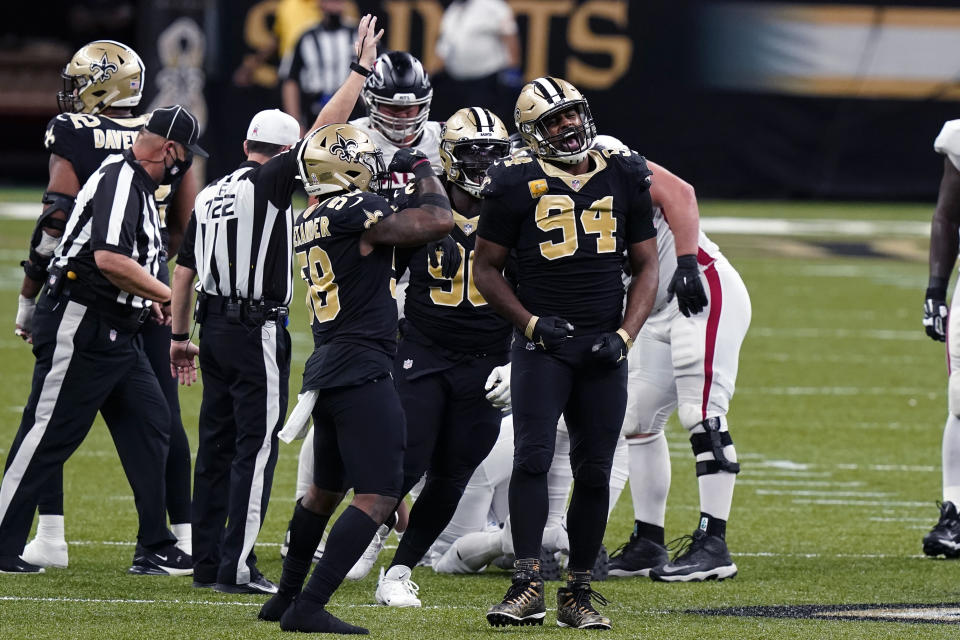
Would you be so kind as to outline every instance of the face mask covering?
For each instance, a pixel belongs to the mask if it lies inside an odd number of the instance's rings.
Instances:
[[[193,153],[188,150],[183,160],[177,159],[174,154],[174,164],[168,167],[164,158],[164,173],[160,181],[160,184],[168,185],[173,183],[177,179],[182,178],[183,174],[188,170],[192,163],[193,157]]]

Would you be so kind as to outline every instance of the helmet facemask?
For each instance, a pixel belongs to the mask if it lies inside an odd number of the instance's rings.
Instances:
[[[491,139],[489,140],[468,140],[457,142],[444,141],[443,146],[452,159],[447,173],[448,179],[475,197],[479,197],[483,181],[487,170],[493,163],[502,158],[509,156],[510,146],[508,141]]]
[[[545,112],[533,123],[524,123],[521,128],[521,134],[540,157],[562,163],[575,164],[583,160],[591,146],[596,135],[596,128],[588,105],[585,99],[565,102]],[[576,110],[581,124],[571,127],[565,127],[556,134],[550,135],[545,123],[553,116],[572,108]]]
[[[416,139],[423,130],[428,119],[432,94],[432,88],[425,97],[417,98],[412,95],[398,94],[393,98],[387,98],[376,94],[368,89],[364,89],[362,95],[372,125],[393,143],[400,145]],[[382,106],[400,107],[419,106],[419,111],[413,116],[393,116],[383,111]]]
[[[350,125],[328,125],[315,131],[300,148],[298,160],[300,178],[307,193],[312,196],[330,196],[338,193],[359,190],[380,193],[390,182],[381,150],[371,141],[366,133]]]

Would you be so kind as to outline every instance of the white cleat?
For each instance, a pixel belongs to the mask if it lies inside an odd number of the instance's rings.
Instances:
[[[25,547],[20,557],[27,563],[42,567],[67,568],[68,564],[68,547],[66,542],[62,540],[58,541],[53,541],[41,538],[34,538]]]
[[[410,579],[411,569],[402,565],[392,566],[385,574],[383,568],[381,567],[378,585],[375,596],[377,603],[383,605],[394,607],[421,607],[421,602],[417,595],[420,587]]]
[[[378,530],[374,535],[369,545],[360,558],[347,574],[346,578],[352,580],[360,580],[368,574],[374,565],[380,552],[382,549],[386,538],[389,534],[389,528],[385,525],[381,525]]]

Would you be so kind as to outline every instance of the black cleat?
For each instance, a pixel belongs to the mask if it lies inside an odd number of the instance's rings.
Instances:
[[[629,541],[618,548],[610,558],[609,575],[617,577],[628,577],[639,576],[648,577],[651,569],[664,565],[670,560],[666,547],[651,540],[631,534]]]
[[[22,574],[26,575],[39,574],[46,572],[43,567],[24,561],[18,556],[0,556],[0,574]]]
[[[606,606],[608,602],[603,596],[586,585],[586,586],[574,588],[562,587],[557,591],[557,625],[561,627],[568,627],[582,629],[610,630],[612,627],[610,619],[602,615],[595,609],[591,600]]]
[[[546,581],[557,581],[561,580],[562,571],[557,553],[551,553],[542,547],[540,557],[540,573],[542,578]]]
[[[287,609],[291,605],[295,598],[294,596],[290,596],[277,592],[263,605],[258,614],[258,619],[271,622],[279,622]]]
[[[132,565],[128,570],[128,574],[141,575],[186,576],[193,574],[193,557],[183,551],[172,542],[160,548],[153,550],[147,550],[138,543]]]
[[[490,607],[486,615],[489,624],[495,627],[507,626],[542,625],[546,610],[544,599],[544,585],[542,577],[538,574],[526,572],[517,572],[514,576],[513,581],[502,601]]]
[[[926,555],[933,557],[941,555],[951,559],[960,557],[960,516],[954,503],[947,501],[939,504],[940,512],[939,521],[923,539],[923,550]]]
[[[216,583],[213,587],[214,590],[222,593],[237,594],[269,595],[278,593],[278,586],[258,572],[252,572],[250,581],[246,583],[242,584]]]
[[[360,634],[369,634],[368,629],[347,623],[332,615],[321,606],[304,601],[296,598],[283,614],[280,620],[280,629],[286,631],[313,633]]]
[[[703,530],[696,529],[691,536],[684,536],[670,543],[670,547],[677,550],[671,561],[659,567],[650,570],[649,575],[654,581],[671,582],[696,582],[708,580],[722,580],[735,577],[737,573],[737,567],[732,561],[725,542],[723,538],[706,534]]]
[[[592,579],[595,581],[604,581],[609,577],[610,560],[608,552],[605,546],[601,544],[597,557],[592,570]]]

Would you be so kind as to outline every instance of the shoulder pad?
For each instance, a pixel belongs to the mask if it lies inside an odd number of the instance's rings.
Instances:
[[[331,232],[344,234],[359,233],[371,228],[381,220],[394,212],[390,204],[384,197],[370,192],[360,191],[356,191],[333,197],[321,202],[315,213],[329,216]]]

